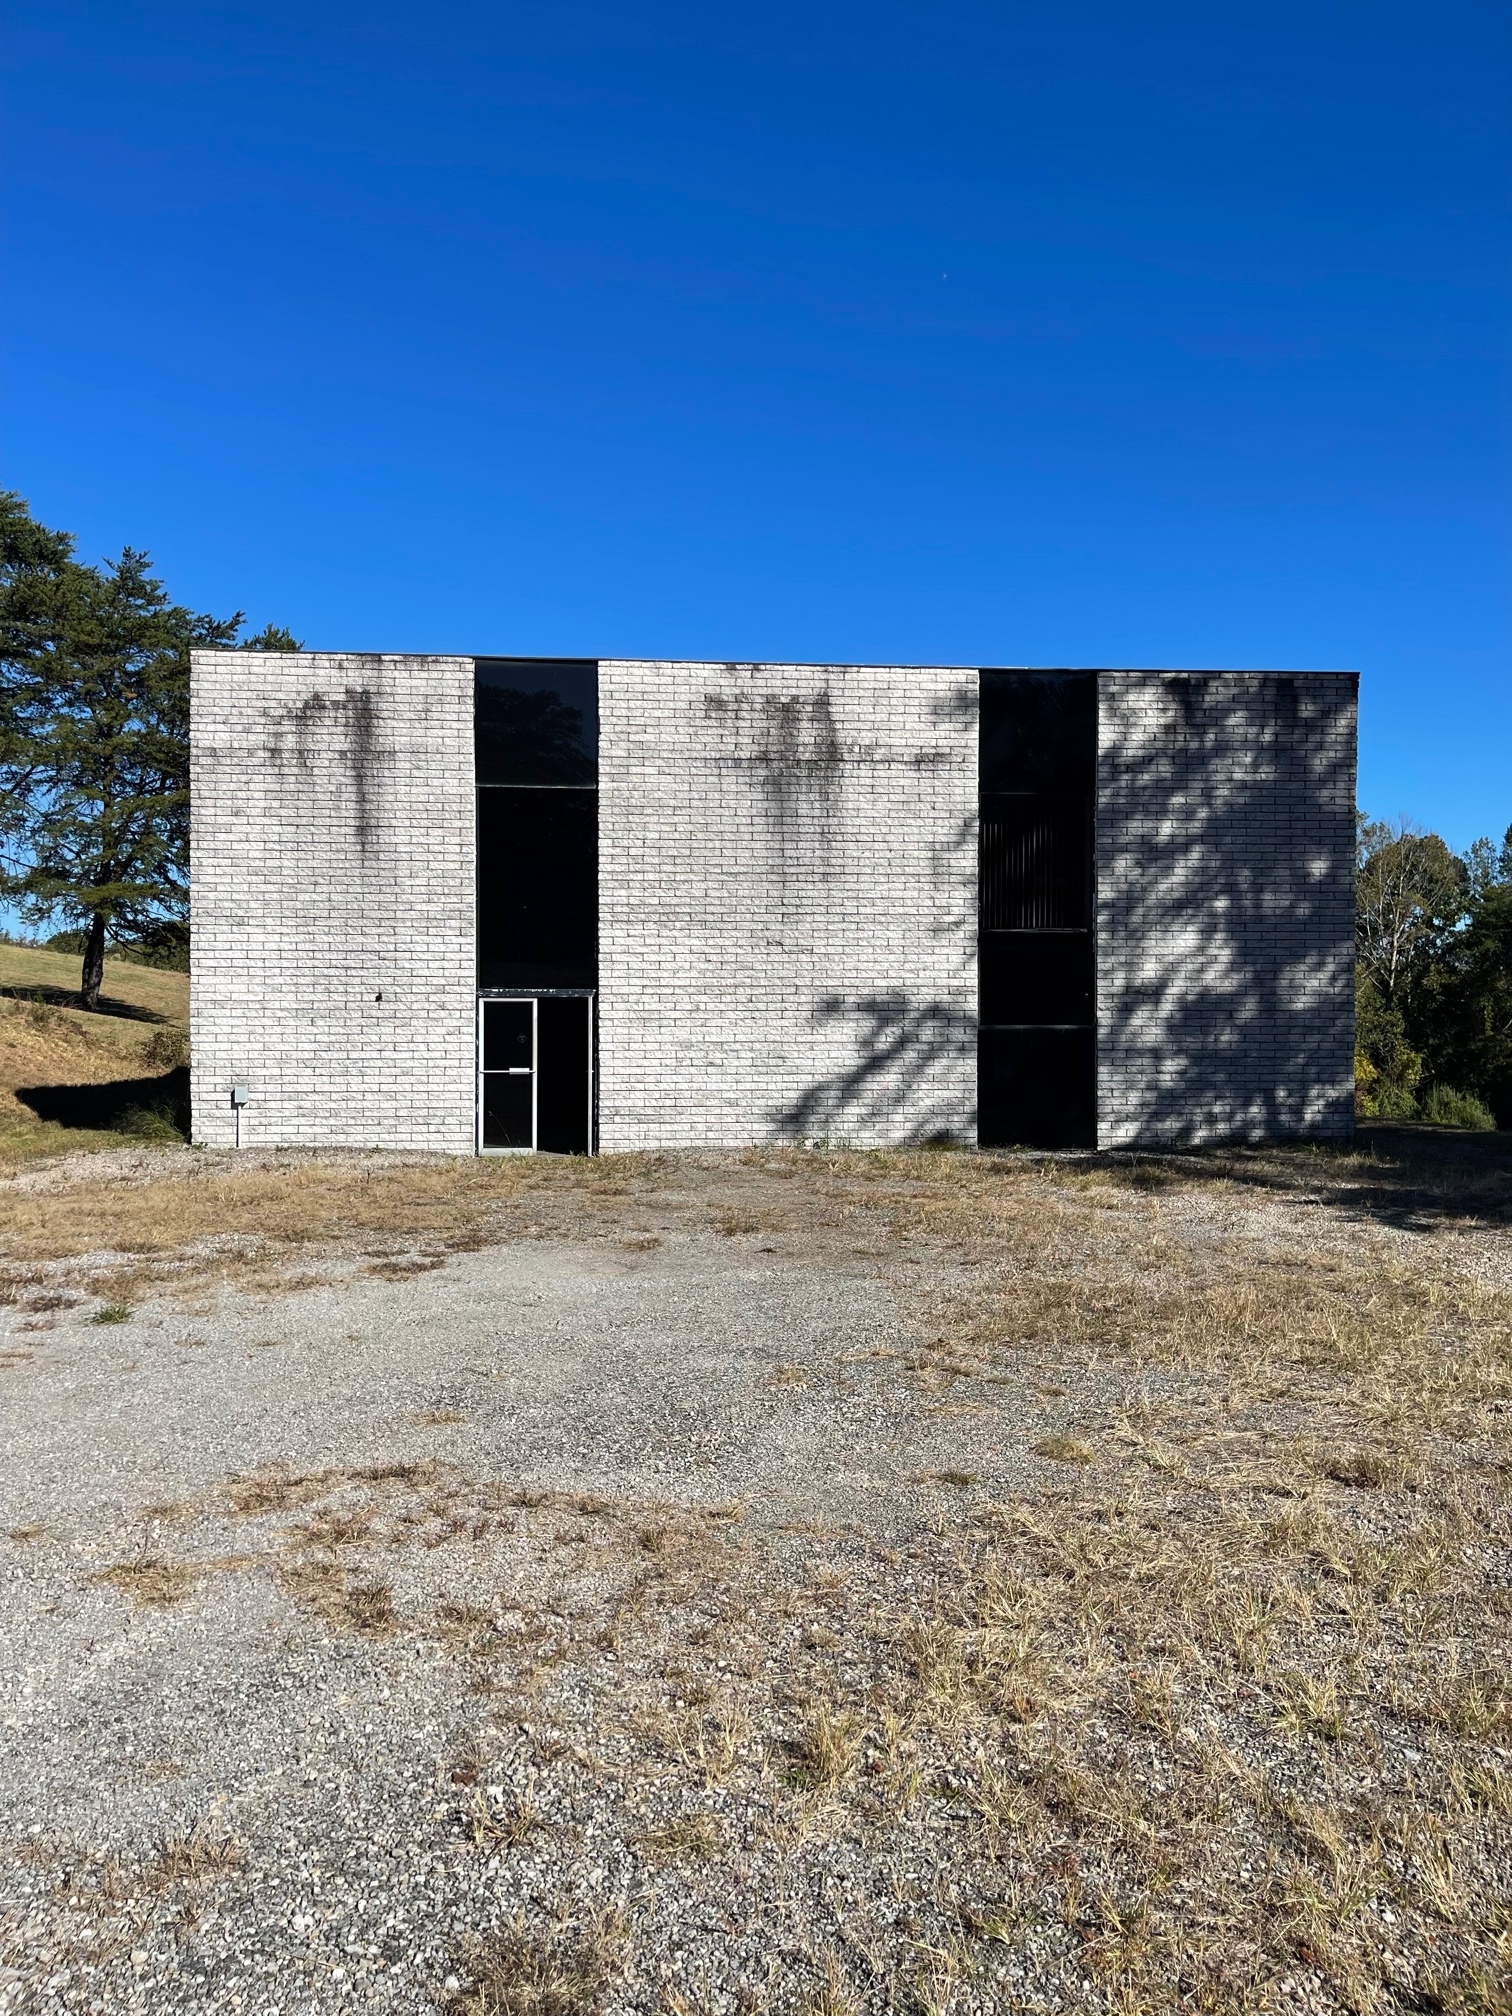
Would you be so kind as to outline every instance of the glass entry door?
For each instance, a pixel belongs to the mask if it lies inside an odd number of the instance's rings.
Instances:
[[[586,993],[480,998],[478,1006],[478,1150],[483,1153],[525,1152],[590,1153],[592,1146],[592,996]]]

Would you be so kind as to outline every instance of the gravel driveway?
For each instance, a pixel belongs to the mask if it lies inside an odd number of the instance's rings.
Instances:
[[[921,1331],[895,1280],[910,1264],[829,1250],[781,1252],[758,1237],[672,1232],[615,1242],[533,1241],[470,1253],[398,1281],[344,1267],[330,1285],[275,1297],[227,1291],[209,1316],[149,1301],[116,1326],[89,1320],[85,1302],[7,1341],[35,1354],[6,1374],[0,1523],[13,1534],[5,1565],[0,1828],[22,1851],[8,1884],[13,1947],[0,2007],[33,2009],[430,2010],[444,1997],[467,1933],[552,1885],[554,1861],[572,1861],[575,1888],[644,1912],[658,1885],[619,1843],[599,1855],[572,1797],[537,1834],[528,1877],[469,1838],[470,1765],[483,1707],[465,1661],[427,1629],[338,1630],[284,1567],[289,1504],[239,1517],[225,1497],[229,1479],[326,1476],[338,1501],[517,1499],[514,1532],[380,1550],[398,1614],[420,1619],[489,1602],[500,1579],[523,1608],[571,1611],[555,1560],[560,1522],[603,1500],[635,1522],[718,1507],[710,1533],[753,1532],[898,1538],[929,1518],[944,1490],[927,1473],[971,1475],[999,1487],[1028,1460],[998,1407],[942,1407],[902,1372]],[[543,1769],[518,1716],[486,1739],[528,1777]],[[764,1936],[734,1959],[726,2000],[765,1977]],[[616,1576],[578,1575],[592,1602]],[[519,1530],[537,1512],[552,1533]]]
[[[1512,1954],[1512,1690],[1508,1686],[1509,1171],[1499,1147],[1462,1172],[1413,1138],[1403,1149],[1144,1167],[943,1156],[658,1158],[573,1166],[202,1156],[165,1148],[20,1171],[0,1192],[0,1681],[0,2011],[497,2016],[876,2016],[1498,2008]]]

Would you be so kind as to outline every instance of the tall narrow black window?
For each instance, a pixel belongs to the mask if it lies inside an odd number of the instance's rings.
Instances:
[[[477,865],[478,985],[484,990],[594,989],[597,977],[597,662],[487,658],[475,660],[475,736],[477,775]]]
[[[979,1136],[983,1144],[1062,1148],[1096,1144],[1095,977],[1093,922],[1093,850],[1097,722],[1096,673],[983,671],[980,676]]]

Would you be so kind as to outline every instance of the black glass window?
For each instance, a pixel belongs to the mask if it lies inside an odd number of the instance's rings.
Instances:
[[[1095,673],[985,671],[981,674],[979,914],[979,1137],[984,1144],[1061,1148],[1094,1145],[1096,1136],[1095,987],[1093,880],[1097,718]]]
[[[475,660],[475,738],[478,785],[593,786],[597,780],[597,665],[595,661],[484,658]]]
[[[485,989],[595,988],[597,981],[597,662],[487,658],[475,660],[475,735],[477,774],[477,866],[478,984]]]
[[[1096,673],[983,671],[980,677],[980,790],[984,792],[1086,795],[1093,787],[1096,762]]]
[[[484,988],[593,988],[597,978],[597,792],[590,790],[495,787],[479,790],[477,831],[479,984]]]

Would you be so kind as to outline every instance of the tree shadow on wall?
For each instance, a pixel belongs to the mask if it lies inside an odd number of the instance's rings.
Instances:
[[[815,1026],[852,1024],[855,1059],[849,1067],[813,1084],[773,1117],[779,1139],[795,1142],[826,1140],[904,1145],[945,1144],[971,1138],[975,1110],[961,1113],[959,1095],[964,1063],[966,1085],[974,1087],[974,1024],[968,1015],[939,1002],[913,1003],[901,988],[853,998],[836,995],[823,998],[814,1009]]]
[[[1278,681],[1260,690],[1174,676],[1167,680],[1158,717],[1118,723],[1112,775],[1106,750],[1099,808],[1105,836],[1098,863],[1100,942],[1115,954],[1099,971],[1102,1057],[1117,1075],[1114,1104],[1131,1144],[1175,1146],[1349,1132],[1353,1093],[1353,745],[1334,694],[1309,691],[1306,681]]]

